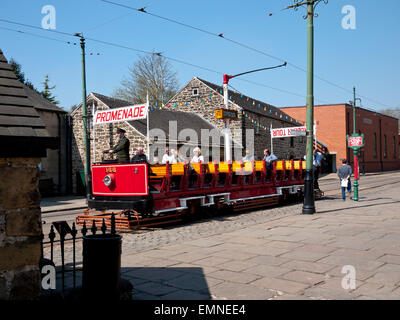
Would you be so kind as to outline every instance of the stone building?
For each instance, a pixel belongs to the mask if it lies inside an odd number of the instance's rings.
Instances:
[[[70,177],[69,169],[70,171],[68,158],[70,153],[69,126],[69,117],[67,112],[53,104],[35,91],[24,85],[24,89],[28,98],[31,102],[45,125],[46,129],[50,136],[58,139],[58,149],[47,149],[46,156],[41,159],[40,167],[41,175],[39,185],[41,196],[50,196],[71,193],[69,177]]]
[[[212,123],[194,113],[189,113],[172,110],[161,109],[155,106],[151,106],[149,119],[150,129],[150,163],[157,157],[161,160],[166,145],[179,151],[180,156],[186,160],[190,160],[194,147],[201,146],[203,153],[208,154],[213,146],[219,149],[219,154],[223,154],[223,143],[222,132]],[[140,147],[147,151],[147,119],[133,121],[96,125],[93,131],[93,125],[89,125],[90,137],[91,163],[100,162],[103,156],[103,150],[109,149],[118,142],[115,134],[117,126],[125,130],[131,146],[130,157],[132,157],[135,148]],[[72,140],[72,151],[73,193],[84,193],[82,189],[85,152],[83,142],[83,135],[82,106],[80,105],[71,112]],[[133,104],[123,100],[111,98],[97,93],[90,93],[87,98],[87,112],[90,117],[95,111],[119,108]],[[202,131],[213,132],[216,136],[217,141],[208,138],[206,142],[201,140],[202,136]],[[233,141],[234,147],[242,150],[241,144]]]
[[[41,220],[39,184],[40,174],[38,166],[41,158],[46,156],[46,148],[57,148],[57,141],[49,135],[42,120],[27,96],[22,84],[17,79],[1,50],[0,51],[0,170],[1,174],[0,195],[0,300],[35,299],[40,295],[40,276],[39,263],[41,254],[40,250]]]
[[[254,136],[254,155],[256,160],[263,158],[263,150],[267,148],[271,149],[271,144],[270,127],[279,128],[299,126],[299,122],[276,107],[234,91],[229,90],[229,108],[238,111],[239,120],[230,122],[231,135],[236,142],[248,149],[252,139],[246,138],[246,130],[253,130]],[[223,120],[215,119],[214,110],[224,107],[223,96],[223,91],[222,87],[199,78],[195,77],[180,90],[168,103],[169,108],[179,111],[198,114],[220,129],[224,131],[224,124]],[[304,156],[306,142],[304,137],[297,137],[293,138],[285,138],[273,139],[273,151],[276,156],[280,158],[288,158],[290,157],[299,158]]]

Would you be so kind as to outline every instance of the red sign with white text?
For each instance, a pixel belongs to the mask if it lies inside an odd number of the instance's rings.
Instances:
[[[290,127],[286,128],[272,129],[271,133],[271,137],[274,138],[293,137],[298,136],[302,136],[306,135],[306,127]]]
[[[107,110],[97,111],[94,116],[94,124],[100,124],[117,122],[126,121],[145,119],[147,116],[148,108],[148,104],[142,104],[130,106],[114,109]]]
[[[362,136],[357,136],[355,137],[349,137],[348,141],[348,145],[350,148],[353,147],[362,147],[363,145]]]

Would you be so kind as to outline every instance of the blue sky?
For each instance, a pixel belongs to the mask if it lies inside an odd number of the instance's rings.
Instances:
[[[400,58],[400,32],[398,16],[400,1],[330,0],[328,5],[320,4],[317,8],[319,16],[315,21],[315,74],[351,91],[356,86],[364,107],[380,110],[387,106],[394,107],[400,106]],[[83,32],[86,36],[148,51],[159,51],[168,56],[229,74],[276,65],[280,62],[221,39],[140,13],[97,0],[12,0],[1,0],[0,18],[40,26],[44,16],[41,12],[43,5],[53,5],[56,10],[56,30],[68,32]],[[305,9],[284,11],[270,17],[268,12],[275,12],[294,2],[290,0],[247,1],[229,0],[210,1],[156,0],[111,0],[138,8],[146,6],[148,11],[217,33],[222,33],[227,37],[283,59],[302,68],[306,69],[306,21],[302,18]],[[41,89],[45,75],[49,74],[50,82],[56,85],[54,92],[63,107],[67,109],[81,101],[81,66],[80,47],[34,37],[0,29],[0,47],[8,59],[13,58],[21,64],[26,77]],[[247,75],[243,79],[294,93],[290,94],[232,79],[232,86],[247,95],[277,106],[305,105],[306,74],[290,66],[284,68]],[[87,53],[101,53],[94,56],[87,55],[87,91],[110,95],[127,74],[129,68],[138,58],[138,53],[93,42],[87,40]],[[351,93],[315,79],[315,104],[348,102],[352,97]],[[196,76],[218,84],[222,84],[222,76],[171,61],[173,69],[177,71],[180,86],[185,85],[192,77]],[[350,4],[356,8],[356,30],[346,30],[342,28],[342,7]],[[0,21],[0,27],[26,31],[63,40],[75,40],[66,36],[9,24]]]

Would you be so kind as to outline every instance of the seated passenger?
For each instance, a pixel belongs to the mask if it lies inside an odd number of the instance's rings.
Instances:
[[[248,150],[246,150],[245,153],[245,157],[242,158],[242,161],[245,162],[249,162],[254,161],[254,156],[252,155],[250,155],[250,151]]]
[[[180,163],[185,161],[179,156],[178,150],[172,149],[171,150],[171,155],[172,153],[171,159],[171,163]]]
[[[145,154],[143,153],[143,149],[142,147],[138,147],[136,150],[136,154],[132,157],[131,162],[134,163],[147,163],[147,158]]]
[[[162,164],[166,164],[167,162],[172,163],[173,163],[172,160],[172,155],[168,146],[167,148],[166,146],[165,150],[165,154],[164,154],[161,162]]]
[[[199,163],[201,161],[203,164],[204,162],[204,158],[201,154],[201,149],[199,147],[195,147],[193,151],[194,155],[191,160],[192,163]]]

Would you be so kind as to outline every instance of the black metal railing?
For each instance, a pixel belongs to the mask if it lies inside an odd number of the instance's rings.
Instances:
[[[45,235],[41,233],[41,258],[42,264],[52,264],[56,269],[56,274],[61,274],[61,289],[63,294],[65,291],[65,277],[67,272],[72,272],[72,286],[74,290],[77,286],[77,272],[82,271],[82,268],[77,268],[76,253],[77,242],[84,238],[90,229],[91,235],[96,235],[98,229],[94,220],[93,221],[92,225],[88,230],[85,221],[80,231],[81,236],[77,236],[78,232],[74,221],[71,228],[66,221],[61,221],[53,222],[51,226],[50,231],[47,236],[49,240],[45,241]],[[71,263],[66,264],[65,257],[65,244],[72,242],[72,268],[67,268],[65,267]],[[55,246],[56,242],[60,244],[59,248],[61,257],[61,266],[56,266],[54,259],[54,253],[57,248]],[[107,234],[116,235],[115,217],[112,213],[110,230]],[[50,245],[50,259],[45,258],[44,249],[44,245]],[[100,230],[103,235],[106,235],[108,230],[104,218]],[[59,239],[56,239],[57,235],[55,231],[59,234]]]

